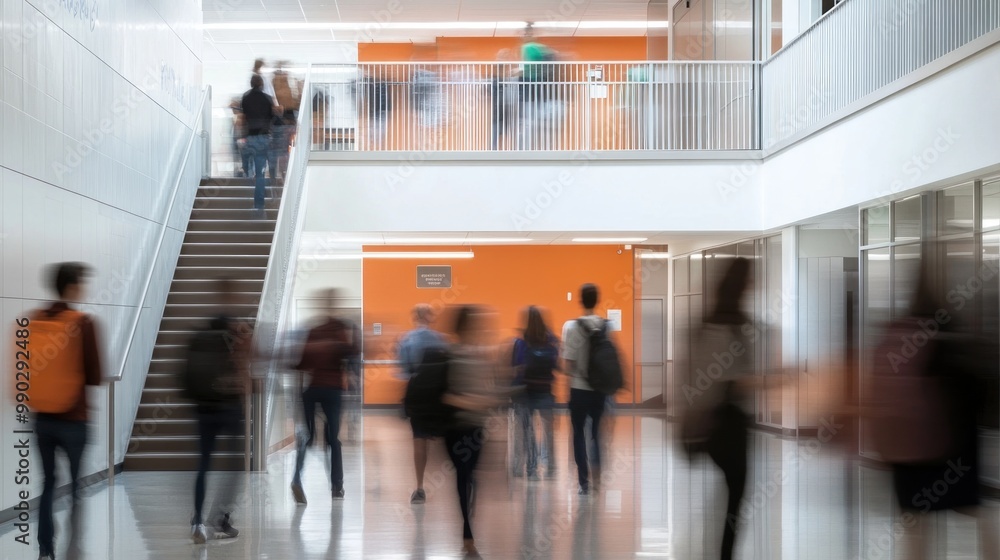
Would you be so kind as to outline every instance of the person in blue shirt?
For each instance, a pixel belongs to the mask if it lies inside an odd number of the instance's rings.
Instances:
[[[540,310],[535,305],[528,308],[526,326],[522,337],[515,340],[513,350],[512,365],[515,369],[515,386],[523,386],[524,392],[516,397],[515,404],[521,426],[527,475],[529,479],[537,480],[537,466],[539,451],[534,423],[534,415],[537,411],[541,421],[547,459],[546,477],[555,478],[555,468],[553,418],[554,397],[552,391],[554,372],[558,369],[559,341],[546,325]],[[521,476],[521,472],[516,472],[514,476]]]
[[[417,373],[425,351],[431,348],[441,348],[447,346],[447,342],[443,335],[431,329],[434,318],[433,308],[427,304],[417,304],[412,311],[412,319],[415,328],[405,334],[398,344],[397,356],[403,376],[408,379]],[[411,504],[423,504],[426,500],[426,494],[423,487],[424,472],[426,467],[427,457],[428,440],[443,435],[429,433],[417,427],[411,420],[414,442],[414,461],[417,483],[417,487],[411,495]]]

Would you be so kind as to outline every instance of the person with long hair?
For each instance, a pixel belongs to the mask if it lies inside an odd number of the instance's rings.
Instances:
[[[753,383],[753,366],[750,360],[752,341],[747,339],[745,326],[752,323],[742,310],[741,301],[750,279],[751,265],[747,259],[737,258],[731,263],[717,289],[714,309],[704,322],[698,342],[698,351],[693,357],[691,371],[712,371],[712,367],[724,367],[717,360],[716,356],[727,355],[725,362],[729,364],[708,389],[692,396],[691,405],[707,411],[707,440],[704,445],[704,450],[723,473],[728,493],[720,556],[722,560],[732,560],[739,524],[739,510],[745,490],[748,467],[748,445],[750,417],[742,405],[749,385]]]
[[[442,401],[445,406],[453,407],[455,411],[452,426],[445,432],[445,441],[448,455],[455,468],[458,497],[463,520],[463,551],[466,557],[478,557],[471,526],[472,497],[474,489],[474,473],[487,438],[485,427],[493,408],[498,407],[500,403],[496,382],[497,366],[488,325],[489,314],[483,307],[469,305],[458,308],[453,331],[457,341],[449,351],[447,379],[447,389]]]
[[[515,401],[522,432],[524,454],[526,461],[526,473],[529,479],[537,479],[537,465],[539,453],[533,416],[537,412],[541,421],[547,459],[546,478],[554,478],[556,469],[555,463],[553,417],[554,397],[552,391],[554,373],[558,368],[558,340],[545,324],[541,311],[536,306],[529,306],[526,315],[526,324],[522,337],[515,340],[513,348],[512,365],[515,369],[515,385],[523,387],[524,391]]]

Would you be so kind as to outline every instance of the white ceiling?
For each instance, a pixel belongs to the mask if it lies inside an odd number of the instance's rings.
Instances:
[[[205,45],[203,57],[205,61],[247,61],[258,57],[287,59],[299,62],[349,62],[342,57],[351,50],[342,46],[359,42],[405,42],[428,43],[441,36],[459,36],[464,37],[521,36],[521,29],[387,29],[378,23],[387,21],[393,24],[441,22],[552,22],[556,23],[610,21],[639,22],[646,20],[648,0],[286,0],[204,0]],[[366,24],[365,30],[343,30],[211,29],[212,24],[269,24],[274,23],[343,24],[347,23]],[[571,25],[564,27],[538,29],[538,36],[644,36],[645,28],[617,29],[581,29]],[[389,6],[398,6],[393,14],[388,11]]]

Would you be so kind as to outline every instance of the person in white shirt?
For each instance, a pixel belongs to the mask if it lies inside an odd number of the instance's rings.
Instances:
[[[568,407],[570,412],[573,435],[574,456],[578,471],[579,495],[588,495],[590,490],[590,464],[593,464],[594,480],[598,481],[600,477],[600,426],[605,407],[606,395],[593,389],[587,380],[587,373],[589,350],[587,329],[604,327],[605,320],[594,313],[600,296],[596,285],[587,283],[580,288],[580,303],[584,310],[584,317],[565,323],[563,331],[563,345],[561,355],[565,365],[564,370],[570,378],[570,396]],[[588,464],[587,439],[584,434],[588,417],[591,421],[591,439],[593,443],[593,456]]]

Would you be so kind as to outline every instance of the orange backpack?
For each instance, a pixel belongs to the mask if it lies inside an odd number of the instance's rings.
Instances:
[[[71,310],[65,310],[52,317],[44,312],[38,312],[33,315],[28,326],[28,361],[30,376],[27,404],[32,411],[44,413],[65,413],[75,406],[84,390],[85,374],[83,367],[83,343],[80,323],[86,314]]]

